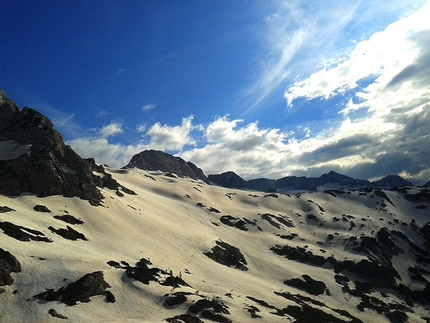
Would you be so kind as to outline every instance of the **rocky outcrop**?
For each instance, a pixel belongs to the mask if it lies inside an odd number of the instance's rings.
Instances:
[[[151,171],[160,171],[173,173],[180,177],[189,177],[196,180],[201,180],[208,184],[210,183],[208,179],[204,174],[202,170],[192,163],[184,161],[182,158],[173,156],[165,152],[154,150],[145,150],[133,156],[128,165],[127,165],[122,168],[131,168],[135,167],[141,169]]]
[[[21,271],[22,270],[21,265],[15,257],[7,251],[4,250],[0,248],[0,286],[11,285],[14,281],[14,280],[10,275],[12,272],[17,273]]]
[[[40,113],[30,108],[19,109],[15,103],[6,97],[5,93],[0,90],[0,113],[2,117],[0,121],[0,143],[9,149],[3,149],[0,160],[0,194],[15,196],[25,192],[30,192],[39,196],[60,195],[68,197],[79,197],[87,200],[93,205],[99,205],[103,197],[97,186],[118,190],[122,188],[127,192],[132,193],[120,185],[108,174],[104,170],[103,166],[96,166],[94,159],[82,159],[70,146],[65,144],[60,133],[55,130],[51,121]],[[104,176],[96,176],[94,172],[102,173]],[[17,156],[17,151],[23,152]]]
[[[59,301],[73,307],[79,302],[90,302],[91,297],[99,295],[104,295],[111,299],[112,295],[109,291],[105,290],[111,286],[104,280],[104,275],[102,271],[98,271],[85,275],[75,282],[71,283],[66,287],[55,291],[50,289],[34,296],[36,299],[48,301]]]

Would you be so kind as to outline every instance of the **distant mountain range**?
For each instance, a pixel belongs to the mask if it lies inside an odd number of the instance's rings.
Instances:
[[[263,178],[249,180],[245,180],[232,171],[219,174],[207,176],[211,182],[223,187],[245,189],[249,189],[266,192],[272,192],[294,190],[298,190],[317,191],[317,187],[323,187],[327,185],[335,185],[339,187],[345,187],[349,188],[358,187],[369,187],[390,188],[404,186],[412,186],[413,184],[399,176],[395,175],[389,175],[377,181],[373,182],[366,180],[357,179],[331,171],[318,177],[306,177],[288,176],[275,180]]]

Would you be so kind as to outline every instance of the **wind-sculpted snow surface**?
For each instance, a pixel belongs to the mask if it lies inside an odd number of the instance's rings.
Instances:
[[[188,178],[173,177],[169,174],[133,169],[122,171],[106,168],[107,172],[121,185],[135,191],[137,195],[118,196],[114,190],[105,188],[100,191],[105,197],[103,205],[96,207],[77,197],[50,196],[42,198],[27,193],[16,197],[0,196],[0,322],[294,322],[305,323],[430,322],[430,227],[428,187],[406,187],[396,190],[384,190],[376,188],[343,189],[287,194],[227,189]]]

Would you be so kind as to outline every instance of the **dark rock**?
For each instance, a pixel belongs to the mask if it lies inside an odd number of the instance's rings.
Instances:
[[[128,278],[133,278],[147,285],[152,281],[160,283],[162,285],[175,287],[184,286],[190,286],[180,277],[174,277],[171,272],[170,275],[165,271],[155,267],[150,268],[149,265],[152,265],[150,261],[146,259],[143,258],[138,262],[136,264],[134,268],[127,264],[126,273]],[[162,282],[160,282],[161,275],[168,275],[168,277]]]
[[[120,263],[119,263],[115,261],[108,261],[107,264],[112,267],[117,268],[121,268],[121,267]]]
[[[327,288],[324,282],[315,280],[310,277],[311,276],[306,275],[302,275],[302,279],[296,278],[288,280],[284,280],[284,284],[285,284],[292,287],[297,288],[315,296],[319,295],[324,294]]]
[[[22,270],[21,265],[18,261],[15,256],[14,256],[9,252],[4,250],[0,248],[0,286],[11,285],[12,285],[14,281],[12,277],[10,275],[12,272],[17,273],[21,271]]]
[[[73,216],[69,214],[66,214],[62,215],[58,215],[54,216],[54,218],[65,222],[71,224],[75,225],[76,224],[80,225],[85,223],[82,220],[78,219]]]
[[[45,236],[42,232],[24,227],[16,225],[10,222],[0,222],[0,229],[2,229],[5,234],[20,241],[29,241],[34,240],[32,241],[52,242],[52,240],[51,240]]]
[[[378,196],[383,198],[384,199],[389,203],[394,206],[394,204],[384,191],[379,189],[375,189],[374,192],[374,194]],[[387,205],[383,206],[385,205],[382,206],[384,207]]]
[[[111,286],[104,280],[104,276],[102,271],[98,271],[85,275],[75,282],[71,283],[65,288],[61,288],[57,291],[51,290],[33,296],[38,299],[49,301],[59,301],[71,306],[75,305],[79,302],[89,302],[91,297],[98,295],[106,295],[106,289]]]
[[[174,323],[178,322],[191,323],[204,323],[199,317],[188,314],[180,314],[182,315],[177,315],[171,318],[167,318],[166,321],[169,322]]]
[[[272,193],[264,195],[264,197],[269,197],[278,198],[278,194]]]
[[[180,305],[187,301],[187,298],[185,294],[180,292],[170,295],[164,302],[164,306],[169,307],[175,306],[176,305]]]
[[[116,298],[115,297],[111,291],[107,290],[105,294],[106,296],[106,301],[110,303],[114,303],[116,302]]]
[[[220,218],[221,223],[222,223],[229,226],[234,227],[243,231],[248,231],[248,229],[246,226],[247,224],[254,225],[255,225],[255,223],[247,220],[245,223],[245,221],[238,218],[236,218],[230,215],[225,215]]]
[[[47,213],[51,213],[51,212],[46,206],[42,205],[35,205],[33,209],[38,212]]]
[[[249,269],[246,267],[247,263],[245,258],[239,249],[224,242],[220,240],[216,241],[216,246],[212,247],[212,252],[205,252],[204,255],[221,264],[224,265],[245,271]]]
[[[335,281],[339,284],[344,286],[347,285],[350,280],[348,277],[341,275],[335,275]]]
[[[48,312],[51,316],[61,319],[67,319],[69,318],[65,316],[60,314],[54,309],[50,309]]]
[[[303,263],[307,263],[316,266],[320,266],[324,265],[327,261],[323,256],[315,255],[310,251],[308,251],[304,248],[300,247],[292,247],[287,245],[283,246],[279,245],[272,246],[270,250],[279,255],[291,260],[295,260]]]
[[[246,308],[245,308],[248,312],[249,313],[250,313],[251,318],[255,319],[256,318],[261,318],[261,315],[256,314],[261,311],[256,307],[252,305],[250,305]]]
[[[203,171],[191,162],[186,162],[181,158],[170,155],[161,151],[151,150],[145,150],[133,156],[128,165],[124,166],[124,168],[131,168],[135,167],[141,169],[151,171],[160,171],[173,173],[180,177],[189,177],[197,180],[201,180],[210,185],[209,179],[203,174]]]
[[[94,159],[83,159],[69,146],[65,144],[61,135],[55,130],[51,121],[40,113],[30,108],[19,109],[14,102],[8,99],[2,91],[0,91],[0,113],[2,117],[0,123],[0,139],[29,146],[29,153],[7,160],[0,160],[0,194],[15,196],[28,191],[39,196],[60,195],[68,197],[76,196],[89,201],[93,205],[99,205],[104,197],[96,186],[117,189],[121,186],[108,174],[104,170],[103,166],[96,166]],[[93,171],[103,173],[103,177],[94,175]]]
[[[222,315],[229,314],[228,307],[219,300],[215,299],[213,300],[204,299],[199,300],[193,305],[189,309],[190,312],[196,314],[200,313],[201,317],[206,318],[212,320],[216,322],[225,323],[230,323],[231,320]]]
[[[166,286],[170,286],[176,288],[182,286],[186,286],[191,287],[180,277],[171,275],[167,277],[164,282],[160,283],[161,285]]]
[[[404,312],[397,310],[395,311],[391,311],[385,314],[385,315],[389,320],[392,323],[404,323],[408,322],[408,315]]]
[[[66,239],[75,241],[79,239],[86,241],[88,240],[85,236],[85,235],[79,232],[68,226],[66,226],[66,229],[60,228],[61,229],[56,229],[51,226],[49,226],[48,229],[57,234],[61,236]]]
[[[284,315],[286,314],[296,319],[295,322],[298,323],[310,323],[308,322],[317,323],[324,323],[328,322],[335,323],[346,323],[351,321],[346,321],[338,318],[319,309],[310,306],[305,304],[301,306],[290,305],[280,311],[280,314]]]
[[[0,206],[0,213],[5,213],[15,211],[15,210],[7,206]]]
[[[222,212],[217,209],[213,207],[211,207],[207,209],[210,210],[208,211],[215,213],[220,213]]]

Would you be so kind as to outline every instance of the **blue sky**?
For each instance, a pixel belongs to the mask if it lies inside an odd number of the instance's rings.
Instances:
[[[430,1],[333,1],[302,1],[69,1],[60,1],[2,1],[0,13],[1,34],[0,87],[21,107],[33,107],[49,117],[68,143],[83,157],[94,157],[97,162],[119,167],[126,165],[133,155],[145,149],[160,149],[193,162],[208,174],[232,170],[247,179],[259,177],[278,178],[289,175],[317,176],[332,170],[358,178],[373,179],[389,174],[398,174],[418,183],[430,180],[429,108],[430,94]]]

